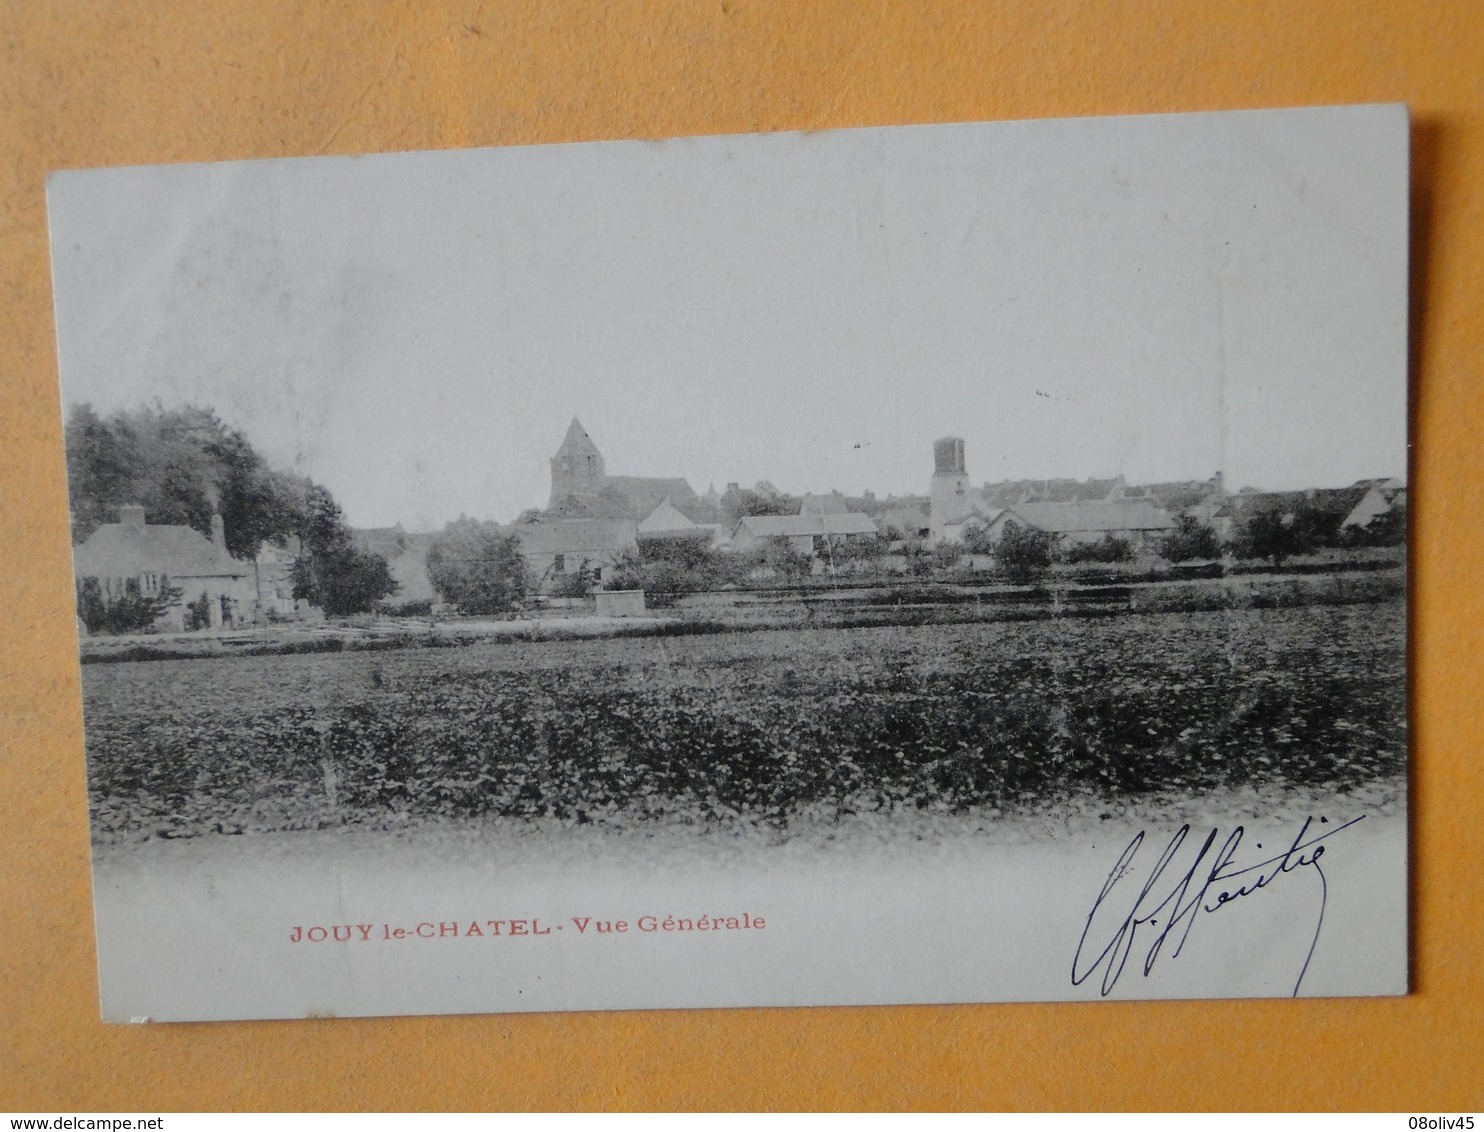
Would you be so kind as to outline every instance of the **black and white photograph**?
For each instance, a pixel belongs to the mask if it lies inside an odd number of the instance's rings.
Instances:
[[[116,1022],[563,1010],[1406,994],[1407,988],[1408,115],[1387,106],[941,125],[56,172],[48,187],[103,1018]]]

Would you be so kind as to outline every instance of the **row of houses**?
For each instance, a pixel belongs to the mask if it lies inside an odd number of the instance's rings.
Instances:
[[[1344,488],[1281,493],[1226,492],[1220,473],[1208,480],[1131,485],[1120,476],[1111,479],[1006,481],[973,486],[967,476],[964,440],[950,436],[934,443],[934,470],[927,497],[879,500],[871,496],[805,495],[794,514],[727,516],[740,492],[697,494],[683,478],[608,475],[602,453],[575,417],[551,463],[551,492],[546,508],[529,510],[508,526],[541,589],[550,589],[577,573],[603,584],[604,573],[625,556],[679,543],[746,554],[781,539],[796,553],[818,559],[855,541],[920,539],[929,544],[961,542],[972,533],[993,542],[1013,524],[1054,534],[1070,545],[1119,537],[1138,550],[1156,548],[1183,516],[1192,516],[1226,539],[1258,513],[1318,512],[1330,516],[1336,528],[1366,525],[1405,503],[1405,485],[1396,480],[1363,480]],[[291,571],[299,549],[293,544],[264,546],[255,562],[240,561],[227,552],[219,515],[209,537],[187,526],[148,524],[142,507],[122,507],[118,523],[101,525],[73,554],[78,578],[96,578],[103,594],[157,594],[166,583],[182,592],[181,600],[161,620],[165,628],[188,628],[204,608],[211,627],[253,623],[272,616],[302,617],[316,612],[292,595]],[[437,600],[426,569],[427,551],[438,535],[393,528],[356,530],[357,545],[386,559],[399,586],[398,601]],[[776,489],[763,482],[754,495],[777,498]]]
[[[1286,492],[1263,492],[1247,489],[1228,494],[1219,471],[1211,479],[1130,485],[1123,478],[1078,480],[1063,479],[1006,481],[973,487],[966,472],[964,440],[949,436],[934,443],[935,467],[930,489],[929,538],[960,542],[971,529],[985,531],[990,539],[998,538],[1010,523],[1053,533],[1069,544],[1094,543],[1110,537],[1124,540],[1137,550],[1156,548],[1184,515],[1212,528],[1220,542],[1230,541],[1258,514],[1273,514],[1288,523],[1301,514],[1317,515],[1337,531],[1362,527],[1406,504],[1406,484],[1395,478],[1365,479],[1345,487]]]
[[[1221,541],[1231,540],[1255,515],[1271,512],[1290,518],[1303,511],[1326,515],[1334,529],[1365,525],[1405,502],[1405,485],[1393,479],[1364,480],[1343,488],[1276,493],[1249,490],[1228,494],[1220,472],[1209,479],[1132,485],[1121,476],[1103,479],[1016,480],[973,486],[967,474],[963,438],[945,437],[934,444],[934,471],[927,496],[919,501],[804,495],[795,514],[743,516],[726,523],[714,489],[699,497],[683,478],[608,477],[602,454],[575,417],[552,463],[552,493],[546,510],[528,512],[512,528],[543,585],[580,568],[601,577],[604,566],[627,552],[644,549],[647,542],[694,538],[712,547],[746,554],[773,540],[784,539],[795,552],[816,557],[855,540],[924,538],[929,544],[961,542],[971,533],[995,542],[1011,524],[1055,534],[1065,545],[1090,544],[1114,537],[1127,542],[1136,552],[1156,550],[1185,515],[1211,527]],[[758,484],[761,495],[777,491],[768,484]]]

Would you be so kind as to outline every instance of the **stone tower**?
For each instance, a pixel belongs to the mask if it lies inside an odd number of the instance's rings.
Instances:
[[[970,487],[965,464],[965,446],[963,438],[945,437],[934,442],[934,472],[931,483],[930,497],[929,538],[937,539],[942,537],[944,525],[962,520],[970,514]]]
[[[569,494],[595,494],[601,490],[606,478],[603,457],[575,416],[570,424],[562,444],[551,460],[551,494],[549,506],[554,506]]]

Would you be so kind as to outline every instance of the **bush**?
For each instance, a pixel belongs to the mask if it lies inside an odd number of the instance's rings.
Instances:
[[[161,576],[159,593],[153,597],[142,594],[137,579],[127,579],[122,594],[105,595],[97,577],[87,577],[76,582],[77,614],[90,633],[126,634],[153,630],[156,622],[182,595],[182,590],[170,585],[168,577]]]
[[[1276,511],[1266,511],[1253,516],[1238,542],[1238,552],[1242,557],[1269,559],[1274,566],[1281,566],[1288,557],[1310,553],[1316,545],[1308,525],[1300,522],[1293,516],[1286,516]]]
[[[431,617],[433,603],[432,599],[409,599],[399,602],[381,602],[378,606],[378,611],[388,616],[395,617]]]
[[[526,563],[517,538],[503,534],[497,524],[461,519],[447,525],[444,531],[429,547],[426,560],[429,579],[441,598],[457,605],[464,613],[487,614],[509,611],[523,599],[531,587]]]
[[[1404,545],[1406,541],[1407,519],[1407,508],[1404,500],[1398,499],[1388,511],[1375,517],[1363,527],[1349,527],[1343,531],[1342,544],[1352,547],[1387,547]]]
[[[369,612],[380,599],[395,593],[398,583],[392,578],[388,564],[384,558],[345,543],[299,559],[293,566],[294,596],[317,605],[333,617]]]
[[[995,557],[1002,571],[1013,581],[1020,584],[1027,584],[1040,580],[1056,559],[1057,535],[1034,528],[1026,528],[1011,520],[1006,523],[1002,536],[995,548]]]
[[[188,631],[195,631],[210,628],[211,624],[211,600],[207,593],[203,592],[197,598],[185,605],[184,628]]]
[[[838,567],[853,563],[860,563],[865,569],[878,568],[888,551],[891,540],[886,534],[878,533],[873,535],[830,538],[828,546],[828,559]]]
[[[1171,563],[1218,558],[1221,553],[1220,543],[1215,530],[1191,515],[1180,515],[1174,530],[1165,537],[1160,547],[1160,555]]]
[[[795,550],[788,538],[783,536],[775,536],[766,540],[751,556],[751,566],[769,569],[779,578],[792,580],[809,577],[812,565],[812,557]]]
[[[942,542],[933,548],[929,556],[934,570],[939,571],[951,570],[956,567],[966,553],[966,548],[962,543]]]
[[[1135,556],[1132,544],[1128,539],[1106,534],[1098,542],[1087,544],[1074,544],[1066,549],[1063,555],[1063,561],[1072,564],[1093,562],[1109,564],[1134,561]]]
[[[621,553],[610,566],[603,571],[603,588],[607,590],[627,590],[648,589],[647,579],[648,569],[637,550],[628,550]]]
[[[746,581],[748,572],[761,563],[760,555],[739,555],[717,550],[700,538],[648,540],[640,548],[640,581],[646,592],[693,593],[719,590],[730,584],[741,584]]]
[[[549,594],[554,597],[568,598],[585,597],[589,595],[594,585],[593,569],[585,562],[576,570],[555,575],[549,587]]]
[[[996,549],[996,545],[990,533],[982,521],[976,518],[970,520],[964,524],[962,535],[962,545],[968,553],[979,555],[993,555]]]

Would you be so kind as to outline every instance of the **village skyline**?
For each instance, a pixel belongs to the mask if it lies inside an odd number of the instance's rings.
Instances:
[[[1012,475],[990,478],[974,475],[973,445],[968,441],[968,480],[976,487],[1037,483],[1095,483],[1121,480],[1131,487],[1162,483],[1222,483],[1227,494],[1286,492],[1347,487],[1360,482],[1389,480],[1406,485],[1405,469],[1401,475],[1361,475],[1343,483],[1311,483],[1277,486],[1252,483],[1234,484],[1219,467],[1209,474],[1172,477],[1162,480],[1132,478],[1121,472],[1107,475]],[[917,484],[893,491],[877,490],[869,486],[852,491],[831,486],[800,490],[764,474],[753,480],[706,481],[698,484],[695,479],[683,475],[671,477],[685,480],[697,496],[724,495],[730,487],[754,492],[760,488],[786,498],[841,496],[851,499],[873,498],[884,503],[887,499],[928,499],[933,469],[933,445],[945,437],[937,437],[920,460],[925,466]],[[518,511],[505,515],[472,510],[450,515],[426,526],[400,520],[382,523],[361,522],[344,507],[342,494],[335,483],[325,482],[296,466],[277,464],[277,470],[305,474],[328,490],[341,505],[348,525],[355,529],[401,528],[410,533],[436,533],[454,521],[468,518],[508,525],[531,512],[547,509],[551,469],[543,468],[543,484]],[[665,478],[667,470],[618,467],[619,474]],[[166,410],[193,407],[216,411],[213,406],[160,405]],[[558,447],[554,444],[540,462],[548,465]],[[238,428],[234,421],[217,414],[228,428]],[[256,439],[244,430],[239,430],[255,445]],[[119,407],[124,411],[141,408],[136,405]],[[70,404],[66,407],[69,415],[79,406]]]

